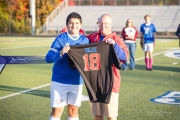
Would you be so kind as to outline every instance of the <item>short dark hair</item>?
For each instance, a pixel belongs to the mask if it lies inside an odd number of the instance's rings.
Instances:
[[[68,23],[71,18],[75,18],[79,19],[82,24],[82,19],[80,15],[76,12],[73,12],[69,14],[66,19],[66,25],[68,25]]]

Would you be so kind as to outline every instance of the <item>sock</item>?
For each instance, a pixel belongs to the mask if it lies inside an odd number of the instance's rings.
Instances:
[[[153,60],[154,59],[149,58],[149,68],[152,68]]]
[[[147,67],[149,70],[149,58],[145,58],[146,69]]]
[[[56,118],[51,116],[50,115],[49,120],[60,120],[60,118]]]
[[[79,120],[79,117],[75,118],[73,118],[68,116],[68,120]]]

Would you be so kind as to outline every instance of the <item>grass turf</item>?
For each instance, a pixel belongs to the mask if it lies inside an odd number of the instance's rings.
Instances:
[[[152,72],[144,70],[144,60],[143,58],[144,54],[141,49],[138,40],[137,45],[136,54],[135,58],[142,58],[136,62],[136,67],[134,71],[129,70],[121,71],[122,80],[121,85],[119,101],[119,113],[118,120],[179,120],[180,105],[161,104],[152,102],[149,100],[165,93],[170,90],[175,91],[180,91],[180,59],[170,58],[163,55],[165,54],[160,54],[154,57],[154,63]],[[4,99],[0,99],[0,120],[47,120],[51,111],[50,104],[50,96],[49,94],[50,86],[49,86],[34,90],[18,95],[14,96]],[[2,72],[0,76],[0,98],[2,97],[32,88],[50,83],[51,77],[51,72],[52,64],[19,64],[13,65],[8,64]],[[36,56],[41,55],[45,55],[49,49],[54,38],[32,37],[0,37],[0,55],[31,55]],[[153,55],[154,54],[168,50],[174,48],[178,48],[178,40],[157,40],[156,44]],[[94,118],[90,115],[89,108],[89,101],[83,101],[79,111],[80,120],[91,120]],[[62,118],[62,120],[67,120],[67,108],[65,108]],[[88,95],[84,86],[83,93],[84,95]],[[172,64],[177,61],[176,65]]]

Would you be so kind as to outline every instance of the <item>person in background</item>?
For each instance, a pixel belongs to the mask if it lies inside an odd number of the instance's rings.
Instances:
[[[138,35],[138,32],[136,28],[134,27],[133,22],[131,19],[128,19],[126,22],[126,27],[123,28],[121,34],[121,35],[123,38],[124,42],[128,48],[129,50],[130,65],[130,69],[133,70],[135,69],[135,57],[134,59],[136,48],[136,39]],[[122,70],[126,70],[128,66],[127,61],[123,64],[122,65]]]
[[[175,34],[176,34],[176,35],[179,39],[179,48],[180,46],[180,23],[179,25]]]
[[[152,22],[151,24],[151,19],[150,15],[145,15],[144,17],[145,23],[142,24],[140,28],[141,35],[140,33],[140,35],[143,41],[142,43],[144,43],[143,49],[145,53],[145,58],[146,70],[152,71],[153,57],[153,50],[155,45],[156,35],[156,29],[154,24]]]
[[[74,69],[70,67],[68,60],[67,52],[68,52],[70,48],[69,45],[87,44],[89,43],[89,39],[85,36],[81,34],[79,34],[79,31],[82,25],[82,21],[81,17],[78,13],[74,12],[73,12],[68,15],[66,20],[67,32],[62,33],[57,36],[52,44],[50,49],[46,55],[46,59],[45,57],[47,63],[54,63],[52,73],[52,77],[50,94],[50,98],[51,102],[52,112],[49,118],[49,120],[60,120],[61,117],[65,106],[67,105],[68,113],[68,120],[79,120],[78,111],[78,109],[81,104],[81,100],[83,84],[83,80],[79,73],[77,69]]]
[[[92,35],[86,36],[89,38],[90,42],[91,43],[105,41],[109,44],[112,44],[118,57],[121,62],[125,62],[127,58],[128,54],[128,49],[126,45],[125,45],[123,41],[117,34],[112,32],[111,27],[112,29],[112,20],[111,16],[107,14],[103,14],[100,18],[99,21],[98,26],[99,24],[99,31],[91,34]],[[113,67],[114,79],[114,81],[113,85],[112,92],[110,100],[110,103],[108,104],[98,102],[96,103],[91,103],[90,109],[91,113],[94,117],[94,120],[103,120],[104,116],[108,116],[108,120],[117,120],[118,112],[118,104],[120,84],[121,80],[120,72],[115,66],[111,66]]]

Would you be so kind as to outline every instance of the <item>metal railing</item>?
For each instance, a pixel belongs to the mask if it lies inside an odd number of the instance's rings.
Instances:
[[[68,0],[64,0],[61,4],[56,7],[52,12],[46,19],[46,22],[41,28],[37,29],[36,34],[38,34],[46,32],[47,35],[47,28],[49,24],[50,23],[60,14],[58,13],[62,13],[60,12],[68,6]]]
[[[109,5],[114,6],[129,5],[180,5],[180,0],[68,0],[68,6],[76,6],[91,5]]]

